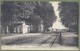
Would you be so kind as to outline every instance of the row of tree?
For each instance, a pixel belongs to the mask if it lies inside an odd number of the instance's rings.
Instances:
[[[59,7],[60,13],[61,21],[63,24],[64,26],[65,24],[65,27],[69,28],[70,31],[74,31],[78,33],[78,24],[79,20],[78,22],[79,18],[79,3],[77,2],[61,2],[60,4],[59,2]]]
[[[52,3],[46,2],[36,1],[34,2],[30,1],[24,2],[26,1],[3,1],[1,5],[1,20],[2,26],[5,25],[5,26],[8,25],[12,25],[12,22],[17,21],[18,21],[22,20],[34,25],[37,25],[41,23],[42,20],[43,22],[44,28],[44,32],[46,30],[53,25],[53,24],[56,20],[56,15],[55,17],[54,9],[51,4]],[[61,21],[63,24],[64,26],[65,24],[65,27],[69,28],[69,30],[73,31],[78,32],[78,26],[79,12],[79,3],[75,2],[62,2],[60,3],[59,4],[59,9],[60,13]]]
[[[2,26],[5,25],[12,25],[12,22],[17,21],[25,21],[31,24],[36,25],[40,24],[41,21],[43,21],[44,29],[44,31],[48,29],[50,27],[51,27],[54,22],[55,22],[56,18],[53,8],[51,4],[52,3],[47,2],[43,2],[37,1],[34,2],[30,1],[24,2],[26,1],[3,1],[1,5],[1,14],[2,14],[1,18],[2,16],[1,20]]]

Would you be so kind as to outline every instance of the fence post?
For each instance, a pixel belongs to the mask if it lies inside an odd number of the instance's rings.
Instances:
[[[62,32],[60,30],[59,40],[59,44],[62,45]]]

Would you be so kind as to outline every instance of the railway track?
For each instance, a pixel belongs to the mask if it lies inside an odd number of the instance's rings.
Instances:
[[[55,44],[57,44],[59,39],[60,34],[56,34],[58,35],[53,35],[50,37],[41,42],[40,42],[39,46],[44,45],[42,44],[47,44],[51,47]]]

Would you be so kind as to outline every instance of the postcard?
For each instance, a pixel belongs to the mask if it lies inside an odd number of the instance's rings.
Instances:
[[[1,30],[0,28],[1,32],[1,50],[79,50],[79,25],[78,27],[79,23],[79,2],[71,2],[55,1],[28,1],[24,0],[26,1],[1,1],[1,18],[0,20],[1,24],[0,23]]]

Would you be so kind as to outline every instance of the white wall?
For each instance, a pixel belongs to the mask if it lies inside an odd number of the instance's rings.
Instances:
[[[25,21],[22,25],[23,29],[22,32],[23,30],[23,34],[28,33],[29,33],[29,28],[30,26],[25,24]]]

